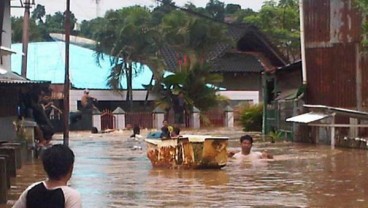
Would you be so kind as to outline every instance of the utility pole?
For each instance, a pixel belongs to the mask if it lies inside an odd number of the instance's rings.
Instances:
[[[30,9],[31,5],[30,0],[25,0],[24,3],[24,8],[25,8],[24,12],[23,23],[22,50],[23,53],[22,60],[21,76],[25,78],[27,77],[27,59],[28,51],[29,33],[29,25],[30,13]]]
[[[96,6],[96,17],[99,17],[100,13],[100,11],[99,4],[100,0],[95,0]]]
[[[69,53],[70,33],[70,0],[66,0],[65,24],[65,71],[64,92],[64,97],[63,101],[64,109],[63,115],[64,125],[63,140],[63,144],[69,146],[69,113],[70,109],[69,98],[70,87],[69,70]]]

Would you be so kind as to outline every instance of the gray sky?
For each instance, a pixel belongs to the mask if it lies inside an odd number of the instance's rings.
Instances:
[[[157,5],[156,1],[152,0],[70,0],[71,4],[71,11],[75,14],[78,21],[85,20],[89,20],[94,18],[98,15],[102,17],[106,10],[113,9],[118,9],[122,7],[137,5],[146,6],[150,7],[151,6],[155,7]],[[53,14],[58,11],[65,11],[66,7],[66,0],[35,0],[36,5],[37,4],[45,5],[46,13]],[[227,4],[232,3],[241,5],[242,9],[249,8],[257,11],[262,7],[263,0],[219,0]],[[210,0],[174,0],[175,4],[179,6],[184,6],[187,2],[191,2],[198,7],[204,7]],[[24,12],[24,9],[18,8],[12,8],[10,13],[14,16],[22,16]],[[19,5],[19,1],[12,1],[12,5]],[[99,1],[99,7],[96,7],[96,1]]]

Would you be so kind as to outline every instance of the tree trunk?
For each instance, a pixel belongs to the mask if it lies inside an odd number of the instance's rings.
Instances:
[[[127,85],[128,83],[128,99],[130,112],[132,112],[133,104],[133,97],[132,92],[133,94],[132,85],[132,64],[130,64],[128,68],[128,70],[129,76],[128,74],[129,79]]]
[[[3,27],[4,14],[5,12],[4,13],[5,9],[5,1],[1,0],[3,1],[0,1],[0,30],[1,28],[0,35],[0,45],[2,45],[2,41]]]
[[[147,89],[145,100],[144,105],[144,109],[145,111],[147,106],[149,93],[151,89]],[[154,75],[152,75],[149,85],[150,86],[151,86],[154,78]]]

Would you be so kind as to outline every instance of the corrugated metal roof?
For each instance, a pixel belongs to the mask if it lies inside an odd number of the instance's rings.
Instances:
[[[26,79],[15,73],[10,71],[7,72],[3,74],[0,74],[0,84],[28,84],[43,83],[47,83],[47,81],[33,81]]]
[[[4,46],[0,46],[0,56],[3,56],[13,54],[17,52],[11,50],[11,49]]]
[[[46,80],[50,81],[54,84],[64,83],[65,71],[65,46],[64,42],[34,42],[28,44],[27,78],[34,81],[39,80]],[[105,55],[105,59],[100,61],[100,66],[97,65],[96,60],[96,55],[95,51],[75,45],[70,44],[70,80],[73,87],[82,89],[86,88],[93,89],[110,89],[107,85],[107,78],[110,73],[110,57]],[[141,70],[136,68],[133,74],[133,89],[144,89],[143,85],[148,85],[152,76],[152,72],[148,67],[144,66]],[[12,60],[12,70],[16,72],[20,73],[22,60],[20,53],[11,56]],[[18,52],[22,51],[22,44],[13,44],[12,49]],[[123,89],[127,88],[126,80],[124,77],[121,82]]]
[[[321,113],[320,113],[311,112],[307,113],[296,116],[286,119],[287,122],[307,123],[309,123],[320,120],[326,118],[330,116],[329,114]]]
[[[228,53],[215,61],[214,60],[212,72],[258,72],[256,73],[261,72],[264,70],[262,66],[262,65],[257,58],[252,55],[244,53]]]
[[[368,112],[354,110],[343,108],[334,107],[322,105],[311,105],[305,104],[304,107],[316,110],[315,109],[327,111],[335,113],[339,115],[342,115],[351,117],[355,118],[368,119]]]

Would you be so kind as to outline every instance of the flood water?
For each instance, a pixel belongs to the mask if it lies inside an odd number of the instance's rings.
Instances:
[[[230,160],[227,166],[220,170],[175,170],[153,169],[146,156],[145,145],[143,141],[130,139],[124,134],[115,133],[95,135],[85,133],[80,135],[76,134],[71,137],[70,146],[76,154],[74,173],[69,185],[81,192],[83,208],[145,207],[368,207],[368,151],[361,150],[339,149],[332,150],[329,146],[319,146],[291,143],[254,143],[254,150],[266,150],[274,155],[274,159],[254,162]],[[31,183],[44,178],[41,166],[37,160],[18,169],[18,177],[12,180],[12,187],[9,195],[8,208],[13,203],[23,189]],[[238,146],[238,140],[229,141],[230,149],[240,150]],[[143,149],[131,148],[135,146]]]

